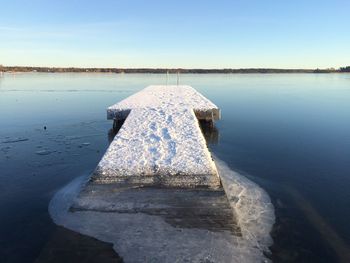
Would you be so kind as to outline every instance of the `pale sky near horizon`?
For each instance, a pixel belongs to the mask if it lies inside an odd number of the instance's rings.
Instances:
[[[31,1],[17,0],[6,1],[0,0],[0,64],[5,65],[76,67],[129,67],[196,68],[247,68],[251,67],[286,68],[321,68],[346,66],[350,64],[350,1],[346,0],[323,1],[307,0],[284,1],[262,0],[175,1],[129,0],[85,1],[63,0],[59,1],[35,0]]]

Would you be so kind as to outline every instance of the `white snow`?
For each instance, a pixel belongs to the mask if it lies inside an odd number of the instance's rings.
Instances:
[[[214,121],[220,119],[220,111],[216,105],[203,96],[190,86],[184,85],[166,85],[168,86],[160,85],[151,85],[118,103],[111,106],[107,109],[107,119],[124,119],[129,114],[130,110],[138,108],[171,108],[180,109],[182,108],[193,109],[199,119],[205,119],[203,114],[207,113],[206,118],[213,117]]]
[[[117,183],[124,182],[146,184],[160,184],[170,186],[183,186],[187,187],[204,186],[216,187],[220,184],[215,165],[207,148],[205,140],[199,126],[198,119],[218,119],[220,115],[219,109],[211,102],[189,86],[150,86],[107,109],[109,119],[126,119],[124,123],[97,167],[92,178],[95,183]]]

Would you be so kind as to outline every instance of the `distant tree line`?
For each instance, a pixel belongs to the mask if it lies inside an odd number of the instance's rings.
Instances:
[[[347,67],[342,67],[338,70],[341,72],[350,72],[350,66],[345,66]]]
[[[171,69],[161,68],[83,68],[69,67],[65,68],[57,67],[38,67],[16,66],[6,66],[0,65],[0,71],[5,72],[45,72],[60,73],[69,72],[88,73],[92,72],[97,73],[152,73],[157,74],[174,73],[178,72],[184,74],[189,73],[206,74],[211,73],[215,74],[220,73],[228,74],[241,73],[263,73],[267,74],[272,73],[322,73],[345,72],[350,72],[350,66],[344,67],[337,69],[332,68],[328,69],[285,69],[263,68],[253,68],[233,69],[229,68],[225,69],[191,69],[175,68]]]

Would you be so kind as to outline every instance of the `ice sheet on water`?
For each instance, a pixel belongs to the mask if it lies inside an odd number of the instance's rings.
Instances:
[[[256,246],[265,251],[268,251],[268,247],[272,244],[272,240],[270,233],[275,220],[274,209],[269,197],[265,191],[256,184],[247,178],[232,170],[222,161],[217,158],[214,158],[223,186],[242,232],[242,237],[252,246]]]
[[[214,232],[198,228],[178,228],[167,223],[162,217],[141,213],[96,212],[99,207],[103,210],[104,203],[99,203],[101,199],[89,198],[90,206],[95,208],[95,211],[70,211],[70,208],[81,189],[89,177],[79,177],[58,192],[56,194],[50,203],[49,210],[52,217],[56,224],[60,225],[83,234],[91,236],[103,241],[113,243],[115,250],[124,258],[125,262],[213,262],[265,262],[269,261],[264,255],[272,241],[269,234],[274,221],[273,207],[267,194],[258,186],[246,178],[231,170],[221,160],[216,160],[216,164],[223,182],[224,188],[242,231],[242,236],[233,234],[229,231]]]

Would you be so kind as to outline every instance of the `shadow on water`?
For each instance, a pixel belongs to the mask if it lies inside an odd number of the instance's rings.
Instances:
[[[214,145],[219,143],[219,131],[215,126],[213,122],[209,121],[200,120],[199,123],[203,134],[206,140],[207,144],[212,144]]]
[[[117,132],[114,131],[112,127],[108,132],[107,136],[109,144],[111,144],[111,142],[112,142],[114,138],[117,133]]]
[[[125,121],[126,120],[114,120],[112,128],[108,131],[108,140],[109,144],[112,142],[116,134],[118,133]]]
[[[113,245],[109,243],[103,242],[91,237],[86,236],[67,229],[62,227],[57,227],[51,238],[41,252],[35,263],[52,262],[90,262],[107,262],[105,263],[111,262],[118,263],[123,261],[113,249]]]

